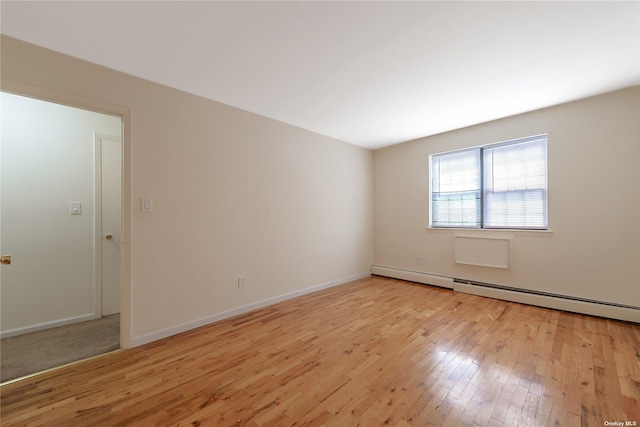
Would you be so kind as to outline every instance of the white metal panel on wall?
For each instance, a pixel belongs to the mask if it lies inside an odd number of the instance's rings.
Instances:
[[[454,258],[456,263],[488,267],[508,269],[510,264],[510,238],[493,238],[462,236],[454,236],[455,240],[454,247]]]

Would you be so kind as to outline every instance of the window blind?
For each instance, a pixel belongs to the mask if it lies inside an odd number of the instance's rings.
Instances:
[[[432,156],[432,225],[439,226],[479,227],[481,210],[481,175],[480,152],[476,149]]]
[[[546,210],[547,190],[547,139],[545,135],[517,140],[513,142],[483,147],[483,226],[489,228],[547,228],[547,214]]]
[[[548,224],[547,215],[547,135],[541,135],[460,151],[431,155],[431,226],[437,227],[509,228],[546,229]]]

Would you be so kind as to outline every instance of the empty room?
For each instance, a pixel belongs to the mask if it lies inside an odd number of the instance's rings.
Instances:
[[[185,426],[457,425],[474,426],[636,426],[640,418],[640,2],[200,1],[1,1],[1,157],[0,420],[3,426]],[[69,337],[46,348],[44,336],[58,335],[71,330]]]

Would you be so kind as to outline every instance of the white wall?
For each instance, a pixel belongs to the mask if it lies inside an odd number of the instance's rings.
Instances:
[[[640,86],[401,144],[374,152],[375,224],[374,264],[378,265],[539,291],[640,307]],[[463,234],[511,237],[511,265],[509,269],[489,268],[454,263],[454,236],[459,230],[429,230],[429,155],[441,152],[539,134],[548,132],[549,233],[482,230]],[[416,262],[416,257],[425,257],[423,266]]]
[[[9,94],[3,92],[0,96],[2,111],[1,123],[2,235],[2,253],[12,253],[13,264],[2,267],[1,297],[1,326],[3,334],[83,318],[95,316],[94,294],[95,290],[94,231],[95,218],[94,203],[94,132],[119,136],[121,131],[120,118],[81,110]],[[73,201],[82,202],[82,215],[69,215],[69,204]]]
[[[2,36],[2,79],[15,87],[44,88],[47,96],[72,96],[81,103],[122,106],[130,112],[130,127],[125,126],[125,159],[130,148],[131,188],[131,242],[125,242],[125,254],[131,251],[131,337],[134,345],[205,323],[233,311],[319,286],[330,285],[369,273],[373,254],[373,155],[370,151],[221,104],[52,52]],[[153,213],[140,212],[141,197],[153,197]],[[237,289],[237,276],[246,276],[246,289]]]

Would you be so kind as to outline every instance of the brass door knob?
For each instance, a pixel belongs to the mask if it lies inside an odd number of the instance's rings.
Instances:
[[[113,237],[113,235],[109,233],[108,232],[105,236],[105,237],[107,240],[111,240]]]
[[[4,255],[0,257],[0,264],[4,264],[6,265],[11,264],[11,257],[12,255],[8,254],[10,255]]]

